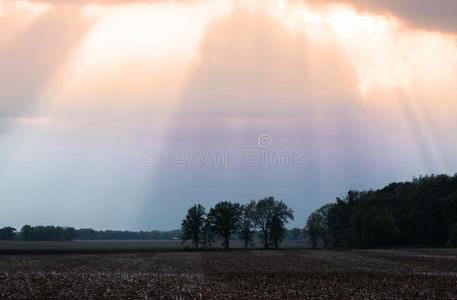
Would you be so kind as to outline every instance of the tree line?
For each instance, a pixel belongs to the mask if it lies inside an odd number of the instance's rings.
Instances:
[[[0,228],[0,240],[53,241],[68,241],[76,239],[87,240],[141,240],[176,239],[180,238],[184,241],[190,240],[196,249],[210,247],[217,242],[222,242],[223,246],[228,249],[233,238],[241,240],[247,249],[257,237],[262,240],[264,248],[278,248],[280,242],[286,238],[290,240],[309,239],[313,248],[322,247],[384,247],[406,245],[420,245],[457,247],[457,174],[453,176],[443,175],[434,175],[415,178],[410,182],[392,183],[381,189],[365,191],[350,191],[343,197],[338,197],[335,202],[326,204],[315,211],[309,216],[304,229],[295,228],[288,230],[285,226],[289,221],[294,219],[294,212],[283,202],[269,197],[243,205],[237,203],[224,201],[218,203],[207,212],[200,203],[191,207],[181,224],[181,230],[163,231],[98,231],[90,228],[76,229],[72,227],[48,226],[34,226],[26,225],[18,232],[12,227]]]
[[[415,178],[410,182],[392,183],[379,190],[359,191],[349,191],[344,198],[336,198],[336,202],[324,205],[311,214],[307,220],[305,231],[311,240],[314,249],[320,244],[324,246],[345,247],[371,247],[405,245],[421,245],[457,247],[457,175],[452,176],[444,175],[433,175]]]
[[[20,234],[23,240],[28,241],[70,241],[74,239],[76,234],[76,230],[72,227],[48,226],[34,226],[26,225],[22,227]]]
[[[12,227],[7,226],[0,229],[0,240],[14,240],[16,235],[16,229]]]
[[[187,214],[183,220],[181,225],[183,242],[190,240],[196,249],[210,247],[219,237],[225,249],[229,249],[232,237],[236,235],[243,243],[246,249],[252,243],[256,232],[259,232],[265,249],[274,248],[278,248],[287,231],[285,224],[294,219],[294,212],[283,202],[272,197],[268,197],[257,201],[251,201],[249,204],[243,205],[233,202],[223,201],[218,203],[207,212],[202,205],[197,204],[188,209]]]
[[[67,233],[65,236],[59,233],[65,232],[62,229],[70,227],[40,226],[33,227],[29,225],[25,225],[22,230],[18,231],[14,228],[9,226],[0,228],[0,240],[14,240],[49,241],[69,240],[70,236],[76,240],[168,240],[179,239],[183,233],[180,229],[165,231],[151,230],[153,231],[127,231],[105,230],[96,230],[88,228],[75,229],[75,234],[71,235]],[[299,228],[295,228],[291,229],[287,229],[284,238],[290,240],[299,240],[304,238],[303,231]]]
[[[104,230],[97,231],[93,229],[89,228],[83,228],[76,231],[76,239],[83,240],[169,240],[180,237],[182,233],[181,230],[160,231],[156,230],[152,231],[124,231]]]
[[[181,230],[159,231],[124,231],[102,230],[98,231],[90,228],[75,229],[72,227],[50,226],[35,226],[25,225],[19,232],[14,228],[9,226],[0,229],[0,240],[13,240],[36,241],[69,241],[77,239],[80,240],[167,240],[176,239],[181,236]]]

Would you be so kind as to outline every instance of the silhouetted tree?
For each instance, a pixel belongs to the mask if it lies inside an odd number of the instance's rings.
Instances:
[[[448,239],[447,245],[455,245],[451,247],[457,247],[457,240],[455,235],[457,230],[457,191],[454,192],[440,200],[440,206],[443,213],[443,227],[448,229],[449,234],[448,235],[449,241]]]
[[[359,247],[370,246],[377,248],[379,242],[387,241],[395,231],[396,227],[394,218],[390,212],[386,209],[373,207],[368,207],[364,208],[358,208],[355,212],[352,219],[352,231],[356,236],[357,244]]]
[[[72,227],[48,226],[36,226],[24,225],[21,230],[21,236],[23,240],[32,241],[70,241],[74,239],[76,234],[76,230]]]
[[[281,235],[284,230],[284,224],[288,222],[291,218],[293,221],[293,210],[288,208],[282,201],[275,200],[274,197],[267,197],[257,202],[253,201],[245,207],[247,215],[252,221],[255,226],[261,231],[265,249],[269,249],[269,238],[273,237],[273,244],[277,247]]]
[[[192,242],[198,250],[202,231],[205,224],[205,209],[202,205],[198,204],[189,208],[186,216],[181,225],[182,229],[182,239],[184,243],[187,240],[192,240]]]
[[[211,208],[208,214],[208,219],[211,226],[212,231],[218,235],[223,238],[223,243],[225,248],[229,250],[229,242],[232,234],[234,234],[238,232],[240,224],[240,219],[242,215],[242,208],[241,204],[224,201],[216,204],[214,208]]]
[[[253,241],[254,231],[250,228],[252,228],[252,225],[250,221],[245,219],[241,221],[239,235],[240,241],[244,242],[243,243],[243,246],[247,249],[252,242]]]
[[[279,245],[279,242],[281,242],[286,232],[286,229],[284,223],[279,217],[275,216],[272,219],[270,226],[269,235],[269,241],[270,245],[276,249],[278,249]]]
[[[254,233],[256,233],[251,229],[253,228],[253,224],[249,217],[248,218],[247,213],[246,206],[243,206],[243,210],[242,208],[243,213],[241,217],[239,232],[239,237],[241,241],[243,241],[244,246],[247,250],[249,244],[253,244],[252,242],[254,237]]]
[[[308,234],[311,239],[312,243],[312,247],[313,249],[317,248],[318,244],[318,241],[321,236],[323,232],[324,222],[322,215],[322,214],[317,211],[315,211],[308,217],[305,229],[306,233]]]
[[[24,225],[21,230],[21,235],[22,239],[27,241],[28,240],[32,240],[31,227],[30,225]]]
[[[68,241],[70,241],[74,239],[76,235],[76,230],[72,227],[65,227],[67,228],[63,228],[63,232],[61,233],[63,240]]]
[[[175,239],[181,236],[182,232],[181,230],[159,231],[155,230],[151,231],[112,231],[114,230],[97,231],[93,229],[86,228],[76,230],[76,239],[85,240],[166,240]]]
[[[449,231],[449,239],[447,243],[448,248],[449,247],[456,248],[457,246],[457,223],[454,223],[451,227]]]
[[[215,234],[212,228],[210,220],[207,218],[206,218],[202,229],[201,238],[201,242],[204,248],[208,248],[211,247],[215,240]]]
[[[337,198],[336,203],[331,204],[328,211],[328,230],[329,238],[334,246],[378,247],[380,245],[417,244],[424,244],[444,246],[449,240],[453,226],[457,221],[457,174],[451,177],[446,175],[432,175],[415,178],[410,182],[392,183],[381,189],[374,191],[349,191],[344,199]]]
[[[331,204],[331,206],[328,212],[328,226],[329,234],[332,238],[332,243],[334,247],[339,247],[346,243],[347,232],[349,227],[350,228],[352,211],[350,205],[344,200],[337,198],[336,203]]]
[[[16,237],[15,236],[16,229],[8,226],[9,227],[5,227],[1,229],[0,230],[0,240],[12,240]]]
[[[329,227],[330,229],[329,222],[329,213],[332,207],[332,204],[325,204],[325,205],[318,209],[317,211],[322,217],[322,231],[321,233],[324,244],[324,248],[328,248],[329,234]]]

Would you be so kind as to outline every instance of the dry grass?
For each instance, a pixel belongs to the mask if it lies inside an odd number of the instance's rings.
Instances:
[[[341,251],[310,250],[250,251],[163,252],[136,254],[82,255],[52,255],[0,256],[0,298],[57,298],[61,299],[92,298],[237,298],[299,298],[342,299],[358,298],[373,299],[422,298],[457,299],[457,250],[444,250],[410,249],[406,250],[363,250]]]

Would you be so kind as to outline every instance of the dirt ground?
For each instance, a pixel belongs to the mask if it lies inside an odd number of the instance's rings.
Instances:
[[[439,249],[367,250],[309,250],[290,249],[286,250],[243,250],[194,252],[190,251],[159,251],[148,253],[65,255],[0,255],[0,298],[57,298],[61,299],[102,298],[123,298],[138,299],[143,298],[188,299],[201,298],[238,299],[242,298],[341,299],[396,299],[400,298],[415,299],[431,298],[438,299],[457,299],[457,250]]]
[[[182,244],[181,240],[78,240],[74,241],[0,241],[0,255],[5,254],[16,254],[20,253],[27,254],[60,254],[71,253],[80,254],[84,253],[88,254],[93,253],[120,253],[131,252],[135,253],[142,252],[148,252],[160,250],[182,250],[186,248],[193,248],[192,242],[188,241]],[[280,248],[302,248],[311,246],[309,242],[301,241],[283,241]],[[230,248],[244,249],[243,243],[237,240],[230,241]],[[253,244],[249,245],[249,248],[260,248],[264,246],[260,240]],[[223,249],[221,241],[214,243],[210,249]]]

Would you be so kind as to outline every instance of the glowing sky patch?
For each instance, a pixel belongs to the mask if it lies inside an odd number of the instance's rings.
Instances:
[[[80,1],[57,4],[49,1],[19,1],[5,0],[0,16],[0,195],[5,207],[22,216],[14,221],[3,209],[0,218],[5,225],[31,223],[127,229],[176,228],[186,207],[197,202],[210,206],[220,200],[247,201],[271,194],[284,199],[298,212],[296,225],[302,226],[307,213],[350,188],[374,188],[395,180],[406,180],[415,175],[456,171],[457,129],[457,35],[452,32],[417,26],[417,18],[404,19],[394,11],[361,8],[359,1],[259,1],[168,1],[123,3]],[[291,151],[305,150],[311,162],[308,167],[266,168],[242,165],[232,168],[148,166],[142,161],[145,150],[152,144],[157,151],[205,151],[209,149],[232,151],[244,146],[255,146],[259,136],[266,133],[273,137],[274,147]],[[58,207],[60,214],[49,211],[47,207]]]

